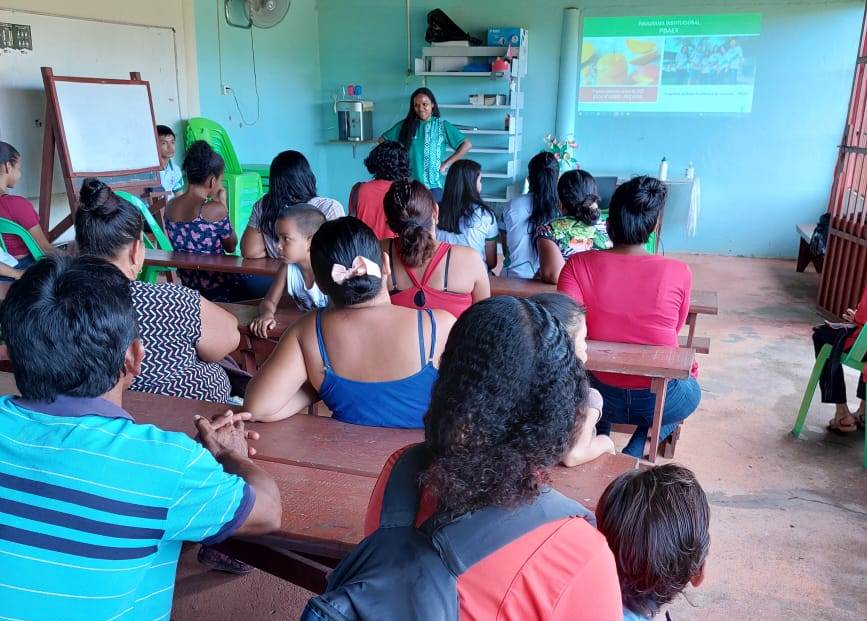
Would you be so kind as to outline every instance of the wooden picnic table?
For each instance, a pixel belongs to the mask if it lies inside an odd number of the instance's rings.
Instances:
[[[357,545],[363,537],[363,522],[371,492],[384,463],[395,450],[423,440],[422,430],[402,430],[357,426],[323,417],[298,414],[285,420],[273,423],[253,423],[248,426],[261,434],[261,439],[253,444],[259,450],[254,460],[275,478],[281,491],[283,503],[283,516],[279,531],[263,537],[230,539],[219,547],[237,558],[317,593],[324,589],[326,572]],[[226,405],[129,391],[123,397],[124,408],[140,423],[151,423],[168,430],[194,434],[193,417],[218,415],[227,409]],[[638,461],[628,456],[607,454],[588,464],[575,468],[555,467],[552,474],[554,487],[592,509],[610,481],[621,473],[638,467]],[[4,394],[16,394],[14,378],[10,373],[0,373],[0,391]]]

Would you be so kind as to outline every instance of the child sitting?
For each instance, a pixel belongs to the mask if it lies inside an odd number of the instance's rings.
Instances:
[[[605,453],[615,453],[615,447],[610,437],[606,435],[595,435],[595,425],[601,417],[603,402],[601,394],[595,388],[590,388],[584,407],[586,420],[579,433],[574,444],[561,459],[562,463],[570,468],[593,460]],[[537,295],[531,298],[539,303],[561,322],[569,335],[573,339],[576,355],[583,365],[587,363],[587,347],[586,340],[587,330],[585,309],[567,296],[557,293],[546,293]]]
[[[165,125],[157,125],[158,145],[161,170],[159,171],[161,184],[164,190],[169,193],[168,198],[170,201],[176,192],[180,192],[183,187],[183,179],[182,172],[172,159],[175,155],[176,151],[176,138],[172,129]]]
[[[278,242],[277,248],[284,263],[276,275],[270,288],[259,307],[260,314],[250,325],[251,330],[256,336],[267,338],[269,330],[276,326],[274,315],[284,290],[293,298],[299,309],[306,311],[316,308],[325,308],[328,304],[328,297],[320,290],[315,282],[310,256],[311,239],[325,220],[324,214],[313,205],[300,204],[284,208],[280,212],[275,223]]]
[[[598,529],[606,538],[615,557],[624,607],[624,621],[641,621],[650,619],[689,584],[698,587],[703,582],[705,563],[709,548],[709,505],[704,492],[691,470],[676,464],[667,464],[643,470],[633,470],[620,475],[604,491],[596,510]]]
[[[233,252],[237,245],[237,237],[231,225],[226,204],[226,192],[222,185],[224,166],[223,158],[204,141],[195,141],[190,147],[182,164],[188,180],[187,190],[169,202],[166,211],[165,227],[170,241],[175,250],[206,254],[220,255]],[[180,270],[178,273],[183,284],[198,291],[209,300],[217,302],[226,302],[245,298],[242,275]]]

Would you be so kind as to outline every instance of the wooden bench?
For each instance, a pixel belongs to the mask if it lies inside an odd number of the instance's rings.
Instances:
[[[813,253],[810,246],[810,243],[817,224],[797,224],[796,229],[799,236],[799,251],[796,270],[798,272],[804,272],[807,266],[812,263],[817,273],[821,274],[823,266],[824,257]]]
[[[423,431],[375,428],[347,424],[327,418],[299,414],[283,421],[249,425],[261,434],[261,439],[254,443],[257,449],[256,462],[274,477],[281,492],[283,507],[282,523],[278,531],[264,537],[231,539],[219,546],[223,551],[262,570],[317,593],[324,591],[327,572],[356,547],[363,537],[364,516],[376,480],[387,458],[400,447],[422,441]],[[153,424],[165,429],[195,435],[193,417],[220,414],[226,409],[224,405],[145,393],[125,392],[123,399],[124,407],[137,422]],[[593,510],[606,485],[622,473],[640,467],[636,459],[627,456],[606,454],[590,463],[575,468],[555,467],[552,473],[554,487]],[[4,395],[17,393],[13,375],[0,373],[0,390]]]
[[[650,378],[651,382],[650,390],[656,397],[652,424],[648,434],[649,440],[644,457],[654,464],[660,446],[659,437],[667,390],[668,381],[672,379],[689,379],[696,352],[690,348],[676,347],[665,347],[593,341],[588,341],[588,361],[585,367],[591,371],[637,375]],[[672,457],[679,434],[677,430],[671,436],[663,451],[663,457]],[[615,425],[614,430],[629,432],[636,430],[634,425]]]

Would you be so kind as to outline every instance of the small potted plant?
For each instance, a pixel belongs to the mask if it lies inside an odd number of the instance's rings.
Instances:
[[[553,153],[555,157],[559,162],[561,172],[580,167],[574,157],[573,151],[578,145],[573,139],[561,139],[551,133],[544,138],[547,151]]]

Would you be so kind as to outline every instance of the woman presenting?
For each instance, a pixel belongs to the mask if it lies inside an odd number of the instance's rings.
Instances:
[[[434,94],[428,89],[423,87],[414,91],[411,96],[409,110],[405,118],[383,134],[378,141],[392,140],[397,141],[404,145],[408,151],[411,177],[427,185],[437,202],[441,200],[444,177],[444,173],[453,162],[463,158],[473,145],[453,124],[440,118],[440,112]],[[446,159],[446,146],[453,148],[455,152]]]

